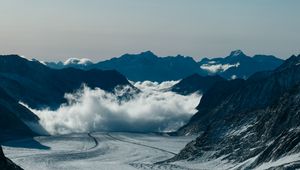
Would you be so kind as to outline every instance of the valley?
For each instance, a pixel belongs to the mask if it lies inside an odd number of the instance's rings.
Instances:
[[[61,169],[121,169],[125,170],[130,169],[187,169],[183,165],[169,164],[156,165],[155,163],[165,159],[169,159],[179,152],[187,143],[195,138],[195,136],[184,136],[178,137],[164,136],[153,134],[123,133],[116,133],[96,132],[94,133],[71,134],[69,135],[36,137],[33,139],[42,145],[32,142],[32,139],[27,139],[11,141],[7,142],[3,148],[5,155],[23,168],[26,169],[38,169],[42,170]],[[24,147],[17,147],[22,145]]]
[[[299,1],[247,1],[232,0],[228,1],[122,0],[107,1],[103,0],[90,1],[76,0],[53,1],[49,0],[38,1],[30,0],[22,1],[10,0],[1,2],[0,87],[0,170],[300,170],[300,42]]]

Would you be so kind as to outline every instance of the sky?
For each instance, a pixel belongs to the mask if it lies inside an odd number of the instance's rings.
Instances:
[[[300,32],[300,1],[296,0],[188,0],[0,0],[0,54],[17,54],[45,61],[52,61],[65,60],[70,57],[89,58],[95,61],[99,61],[129,53],[138,53],[149,50],[160,56],[171,56],[179,54],[193,57],[197,60],[203,57],[215,57],[228,55],[231,50],[240,49],[249,55],[260,54],[272,54],[278,57],[287,58],[293,54],[300,54]]]

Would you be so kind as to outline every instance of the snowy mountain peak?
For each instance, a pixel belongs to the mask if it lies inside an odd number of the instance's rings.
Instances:
[[[67,65],[89,65],[94,63],[89,59],[85,58],[80,59],[76,58],[71,58],[69,59],[68,59],[62,64]]]

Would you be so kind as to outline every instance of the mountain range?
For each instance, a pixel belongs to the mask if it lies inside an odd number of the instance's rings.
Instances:
[[[190,122],[178,130],[176,134],[183,135],[198,134],[199,138],[189,143],[178,155],[167,161],[190,160],[207,161],[217,159],[227,161],[237,165],[236,169],[252,169],[257,168],[268,162],[281,160],[286,158],[287,162],[281,165],[278,169],[295,169],[300,167],[300,161],[287,158],[300,152],[300,109],[299,105],[300,99],[300,55],[298,56],[292,56],[276,69],[272,71],[259,72],[254,74],[246,80],[240,79],[219,81],[205,93],[197,107],[198,111],[190,120]]]
[[[12,138],[17,137],[32,136],[37,135],[28,126],[33,125],[38,126],[38,117],[19,102],[26,103],[29,107],[37,109],[46,108],[54,109],[67,101],[64,97],[65,93],[70,93],[76,91],[84,84],[85,84],[92,88],[96,88],[97,87],[109,92],[113,92],[114,88],[118,86],[128,85],[133,87],[124,76],[114,70],[103,71],[98,69],[84,70],[72,68],[58,69],[52,69],[44,65],[37,61],[31,61],[16,55],[8,55],[4,56],[0,56],[0,126],[0,142]],[[43,129],[40,127],[36,127],[36,129]]]
[[[232,51],[227,57],[223,58],[214,58],[210,59],[206,58],[202,59],[199,63],[201,69],[205,70],[208,75],[213,75],[217,74],[227,79],[241,78],[246,79],[253,74],[260,71],[272,70],[276,68],[283,63],[283,60],[271,55],[255,55],[252,57],[246,55],[240,50],[235,50],[237,51]]]
[[[94,64],[88,59],[79,60],[71,59],[62,64],[64,67],[54,69],[47,67],[50,65],[34,60],[28,60],[17,55],[6,55],[0,56],[0,109],[1,118],[0,122],[1,140],[7,140],[14,137],[31,136],[37,135],[28,126],[38,123],[39,118],[19,102],[25,103],[31,108],[37,109],[46,108],[55,109],[61,104],[67,102],[63,94],[73,92],[85,84],[92,88],[98,87],[111,93],[115,87],[125,85],[133,86],[128,82],[127,78],[115,70],[100,70],[99,67],[107,69],[117,65],[120,70],[130,75],[130,72],[137,74],[132,75],[134,80],[143,80],[151,78],[154,81],[164,81],[167,76],[170,79],[178,79],[184,77],[182,81],[175,85],[171,90],[180,94],[187,95],[196,92],[204,93],[217,82],[226,80],[220,76],[207,76],[195,61],[190,57],[176,56],[178,57],[158,57],[149,51],[140,54],[134,55],[127,54],[117,58]],[[229,56],[237,55],[236,52]],[[139,67],[140,71],[134,71]],[[137,77],[145,77],[142,79]]]
[[[159,81],[183,79],[168,90],[184,95],[188,95],[197,92],[203,95],[197,107],[197,113],[191,118],[189,122],[173,134],[180,135],[197,135],[198,137],[185,146],[181,152],[163,163],[182,161],[207,161],[220,159],[234,164],[236,169],[249,169],[258,168],[267,162],[280,160],[300,153],[300,109],[299,105],[300,99],[300,56],[293,56],[284,61],[271,56],[257,55],[253,57],[248,57],[238,49],[225,58],[204,59],[197,63],[192,58],[180,56],[174,57],[158,57],[150,51],[135,55],[126,54],[120,57],[95,64],[86,59],[80,61],[73,59],[66,62],[59,67],[34,60],[28,60],[17,55],[10,55],[0,56],[0,143],[11,139],[36,136],[41,133],[32,130],[32,125],[43,131],[42,127],[38,125],[39,118],[19,102],[24,102],[30,107],[36,109],[46,108],[55,109],[66,102],[64,95],[75,91],[85,84],[92,88],[99,88],[111,93],[118,86],[129,86],[137,90],[127,79],[138,81],[146,80]],[[277,168],[293,169],[300,168],[300,161],[292,160]],[[0,148],[0,169],[5,165],[17,167],[11,161],[6,158]]]
[[[255,72],[275,69],[277,67],[284,61],[271,55],[256,55],[252,57],[246,56],[240,49],[232,52],[227,57],[210,59],[206,58],[202,59],[200,62],[196,62],[192,57],[185,57],[180,55],[164,57],[159,57],[150,51],[143,52],[139,54],[126,54],[109,60],[93,63],[87,59],[69,59],[64,62],[43,62],[49,67],[57,69],[72,67],[86,70],[93,69],[109,70],[113,69],[118,71],[132,81],[142,81],[147,80],[160,82],[165,81],[182,79],[193,74],[198,74],[203,76],[212,75],[219,75],[225,79],[242,78],[246,79]]]

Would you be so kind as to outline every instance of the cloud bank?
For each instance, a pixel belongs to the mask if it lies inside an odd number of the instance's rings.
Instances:
[[[68,102],[62,105],[56,110],[51,110],[47,109],[43,110],[37,110],[28,108],[40,118],[40,124],[51,134],[61,134],[76,133],[98,131],[123,131],[146,132],[155,132],[172,131],[177,129],[186,123],[192,115],[196,112],[195,108],[199,103],[201,96],[194,94],[187,96],[183,96],[166,90],[176,83],[175,81],[158,83],[146,81],[134,83],[135,86],[141,90],[141,92],[137,94],[133,94],[133,96],[130,100],[120,101],[119,95],[123,95],[124,91],[128,92],[129,87],[117,88],[114,94],[106,92],[98,88],[94,89],[84,86],[75,93],[64,95]]]

